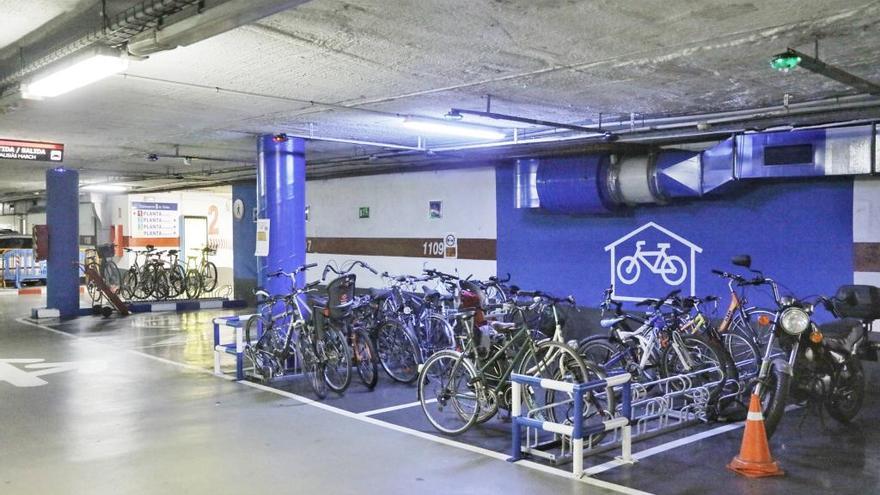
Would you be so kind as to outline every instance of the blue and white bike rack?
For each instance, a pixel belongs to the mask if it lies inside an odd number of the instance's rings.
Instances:
[[[573,464],[572,473],[574,477],[579,478],[585,474],[583,465],[585,445],[585,438],[598,433],[620,430],[622,455],[617,460],[623,463],[634,463],[631,445],[631,403],[632,397],[631,374],[625,373],[601,380],[580,384],[545,379],[519,374],[511,374],[512,390],[512,449],[510,461],[515,462],[523,458],[523,454],[545,456],[544,452],[537,449],[530,444],[523,446],[523,429],[529,439],[529,431],[552,433],[568,439]],[[538,395],[537,389],[552,390],[568,394],[572,397],[564,402],[571,402],[573,406],[572,418],[582,418],[584,413],[584,395],[589,392],[599,391],[602,395],[613,394],[616,387],[621,391],[620,415],[595,424],[586,425],[581,421],[577,421],[572,424],[557,423],[535,419],[534,415],[548,406],[526,411],[522,411],[522,386],[532,387]]]
[[[224,375],[221,368],[221,359],[222,355],[227,354],[235,356],[236,364],[236,380],[241,380],[245,378],[244,369],[244,353],[245,345],[243,337],[244,327],[252,315],[238,315],[236,316],[230,316],[214,318],[213,323],[214,330],[213,334],[214,348],[214,374],[220,376]],[[233,329],[233,342],[223,342],[221,332],[224,327]]]

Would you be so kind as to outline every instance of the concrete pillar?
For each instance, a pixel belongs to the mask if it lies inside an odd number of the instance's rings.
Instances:
[[[78,171],[59,168],[46,170],[46,193],[47,197],[46,220],[48,227],[49,245],[47,265],[47,308],[58,310],[62,317],[76,316],[79,308],[79,269],[77,265],[79,258],[79,208]]]
[[[259,138],[258,148],[257,197],[259,218],[270,220],[269,251],[260,264],[260,282],[271,294],[281,294],[289,292],[290,286],[289,278],[266,278],[264,275],[280,269],[290,273],[305,262],[306,244],[305,217],[305,140],[300,138],[291,138],[279,139],[272,135],[264,135]],[[301,274],[297,281],[297,286],[302,286],[306,278]]]

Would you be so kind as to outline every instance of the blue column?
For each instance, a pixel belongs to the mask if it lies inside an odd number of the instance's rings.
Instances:
[[[47,267],[47,308],[59,310],[62,317],[77,316],[79,305],[79,269],[77,265],[79,246],[78,229],[79,213],[78,171],[59,168],[46,170],[46,190],[47,198],[46,215],[48,228],[49,244]]]
[[[269,252],[259,265],[261,269],[259,282],[272,294],[288,293],[290,286],[289,280],[281,278],[267,279],[264,275],[280,269],[286,272],[290,272],[305,263],[306,243],[305,216],[305,140],[300,138],[289,138],[278,140],[272,135],[264,135],[259,138],[258,149],[259,158],[257,180],[258,217],[270,220]],[[300,276],[297,281],[300,287],[304,282],[306,277]]]

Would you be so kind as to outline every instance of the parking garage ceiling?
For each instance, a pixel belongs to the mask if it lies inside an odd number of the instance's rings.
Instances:
[[[428,2],[417,0],[367,0],[351,3],[334,0],[315,0],[196,43],[131,62],[126,72],[56,98],[34,101],[7,95],[0,106],[0,137],[65,143],[67,167],[81,168],[83,180],[131,181],[142,185],[205,184],[249,175],[255,156],[255,135],[279,132],[417,146],[417,137],[399,126],[400,114],[440,118],[452,108],[484,109],[491,94],[491,111],[567,123],[623,122],[635,127],[660,117],[695,115],[694,122],[709,122],[712,113],[763,108],[717,129],[744,129],[877,116],[879,102],[869,96],[851,98],[856,92],[841,83],[801,70],[782,73],[769,69],[769,57],[790,47],[812,53],[817,39],[821,59],[864,78],[880,82],[880,2],[834,0],[757,2],[615,1],[459,0]],[[0,79],[26,62],[34,48],[69,39],[100,10],[95,1],[0,1]],[[493,154],[466,155],[459,151],[406,153],[404,159],[381,147],[333,142],[311,142],[307,152],[313,176],[341,173],[368,173],[383,164],[398,166],[474,156],[489,159],[520,152],[510,145]],[[29,163],[0,160],[0,197],[43,189],[42,175]],[[786,113],[786,106],[829,99],[821,113]],[[483,121],[523,135],[548,129],[509,122]],[[471,142],[426,140],[424,148],[453,148]],[[110,1],[106,9],[120,11],[138,2]],[[859,106],[845,112],[834,103],[853,101]],[[549,136],[579,137],[556,129]],[[187,166],[181,156],[195,157]]]

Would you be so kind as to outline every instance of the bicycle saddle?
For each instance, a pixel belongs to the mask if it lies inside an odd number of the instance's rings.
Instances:
[[[374,299],[381,300],[387,299],[392,293],[392,289],[378,289],[372,288],[370,290],[370,294]]]
[[[494,330],[505,333],[508,333],[516,329],[516,324],[512,322],[489,321],[489,323]]]
[[[166,252],[168,253],[166,254],[171,255],[175,255],[179,253],[179,250],[170,250]]]
[[[325,308],[327,305],[328,298],[324,296],[313,295],[311,294],[308,296],[310,304],[314,307],[319,308]]]
[[[605,318],[600,321],[600,325],[604,328],[608,328],[613,326],[618,323],[626,319],[624,316],[619,316],[617,317],[609,318]]]

